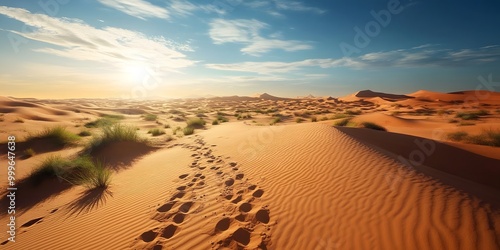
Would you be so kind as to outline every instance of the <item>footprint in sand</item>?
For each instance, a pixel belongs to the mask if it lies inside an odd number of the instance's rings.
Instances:
[[[242,196],[240,195],[238,196],[237,197],[237,198],[231,201],[233,204],[236,204],[240,202],[241,200],[242,202]]]
[[[244,203],[240,205],[239,209],[242,213],[243,212],[247,213],[251,211],[252,207],[253,206],[249,203]]]
[[[226,179],[225,184],[227,186],[232,186],[234,183],[234,179],[231,178],[227,180]]]
[[[184,222],[186,215],[182,213],[177,213],[173,216],[172,221],[177,224],[182,224],[180,223]]]
[[[264,192],[262,189],[259,189],[255,191],[252,195],[254,197],[258,198],[262,197],[262,196]]]
[[[151,242],[157,237],[158,233],[153,230],[148,230],[150,231],[147,231],[141,234],[140,239],[145,242]]]
[[[230,218],[226,217],[225,217],[218,221],[215,227],[216,232],[220,232],[225,231],[230,228],[229,227],[231,222]]]
[[[179,176],[180,179],[184,179],[190,175],[188,174],[183,174]]]
[[[169,202],[163,205],[156,210],[159,212],[167,212],[174,206],[176,202],[174,201],[170,201],[172,202]]]
[[[161,236],[162,237],[166,239],[169,239],[173,237],[176,232],[178,228],[178,227],[172,224],[170,225],[169,225],[163,229]]]
[[[265,224],[269,223],[270,219],[269,210],[265,209],[260,209],[256,214],[256,220],[260,222]]]
[[[239,173],[241,174],[237,174],[235,177],[236,180],[240,180],[243,179],[244,175],[245,174]]]
[[[172,201],[176,199],[180,199],[187,193],[183,191],[179,191],[170,198],[170,201]]]
[[[192,206],[193,206],[193,202],[187,202],[185,203],[180,206],[178,211],[184,213],[188,213]]]

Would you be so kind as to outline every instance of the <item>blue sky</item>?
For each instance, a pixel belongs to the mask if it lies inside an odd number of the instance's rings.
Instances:
[[[176,97],[218,95],[249,95],[266,92],[279,96],[321,95],[342,96],[362,89],[398,93],[408,93],[423,89],[446,92],[476,88],[480,84],[478,76],[490,77],[498,83],[500,64],[499,1],[364,0],[352,1],[219,0],[209,1],[109,0],[42,0],[38,1],[2,1],[0,7],[0,48],[2,55],[0,62],[1,95],[48,98],[95,97],[135,98],[140,97]]]

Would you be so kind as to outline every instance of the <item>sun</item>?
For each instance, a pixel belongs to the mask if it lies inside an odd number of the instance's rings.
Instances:
[[[126,63],[122,65],[122,70],[126,79],[126,80],[136,82],[142,81],[146,76],[147,74],[147,65],[141,63],[133,62],[129,62],[131,63]]]

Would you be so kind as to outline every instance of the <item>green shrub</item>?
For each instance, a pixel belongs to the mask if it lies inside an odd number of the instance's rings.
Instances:
[[[137,132],[137,128],[120,124],[116,124],[112,126],[103,127],[101,135],[93,138],[86,147],[85,151],[89,153],[98,147],[111,143],[115,142],[126,141],[148,143],[145,139],[140,138]]]
[[[117,119],[107,118],[99,118],[94,121],[86,123],[84,126],[88,128],[96,128],[110,126],[117,123],[118,121]]]
[[[156,121],[158,117],[157,115],[153,114],[148,114],[144,115],[144,120],[149,121]]]
[[[229,121],[228,118],[227,118],[222,115],[218,114],[216,120],[217,120],[221,122],[228,122]]]
[[[219,125],[219,120],[215,119],[217,120],[213,120],[212,125]]]
[[[280,116],[273,118],[273,119],[270,123],[270,125],[275,125],[277,123],[281,122],[281,117]]]
[[[302,119],[304,118],[298,117],[294,120],[298,123],[301,123],[306,120]]]
[[[194,133],[194,128],[189,126],[185,127],[183,130],[183,134],[186,135],[190,135]]]
[[[334,125],[337,126],[348,126],[348,123],[349,125],[351,119],[349,118],[344,118],[344,119],[337,121],[336,121]]]
[[[163,129],[155,128],[150,130],[147,132],[153,135],[151,136],[159,136],[165,134],[165,131]]]
[[[186,121],[188,127],[197,128],[203,128],[206,122],[203,119],[199,118],[191,118]]]
[[[56,126],[51,128],[47,128],[40,132],[36,134],[31,134],[27,137],[26,141],[32,140],[35,139],[48,139],[52,141],[58,145],[61,146],[75,145],[78,140],[80,139],[77,135],[70,132],[64,127],[60,126]]]

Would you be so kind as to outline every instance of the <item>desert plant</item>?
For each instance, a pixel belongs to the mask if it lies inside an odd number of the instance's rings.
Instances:
[[[24,123],[24,120],[20,118],[18,118],[13,122],[16,123]]]
[[[362,127],[375,130],[384,131],[388,131],[385,128],[375,123],[371,122],[362,122],[361,125]]]
[[[82,137],[90,136],[91,134],[91,132],[87,130],[82,130],[84,131],[81,131],[78,135]]]
[[[84,126],[88,128],[95,128],[102,127],[111,126],[117,123],[119,121],[116,119],[108,118],[104,117],[106,118],[100,118],[90,122],[87,122]]]
[[[275,125],[277,123],[281,122],[281,117],[280,116],[273,118],[273,119],[270,123],[270,125]]]
[[[453,141],[461,141],[467,137],[468,135],[468,133],[463,131],[458,131],[456,132],[448,133],[447,138]]]
[[[40,132],[36,134],[31,134],[26,138],[26,142],[27,141],[35,139],[49,139],[51,140],[58,145],[61,146],[75,145],[78,140],[80,139],[77,135],[70,132],[70,131],[66,130],[66,128],[61,126],[56,126],[51,128],[47,128]]]
[[[78,171],[74,171],[69,178],[68,181],[73,184],[82,185],[90,189],[94,189],[98,188],[101,189],[105,189],[109,186],[111,179],[111,171],[105,167],[103,163],[99,161],[91,162],[90,159],[86,157],[86,161],[90,161],[84,168]]]
[[[357,115],[361,114],[361,111],[359,110],[346,110],[344,113],[348,115]]]
[[[157,115],[153,114],[148,114],[144,115],[144,120],[149,121],[156,121],[158,117]]]
[[[349,118],[344,118],[344,119],[337,121],[336,121],[334,125],[337,126],[347,126],[350,122],[351,119]]]
[[[137,132],[137,128],[130,126],[120,124],[116,124],[112,126],[107,126],[102,128],[102,132],[100,136],[93,137],[89,144],[85,147],[84,151],[88,153],[92,152],[95,149],[100,146],[115,142],[124,141],[147,143],[147,140],[140,138]]]
[[[294,120],[298,123],[300,123],[306,120],[302,119],[304,118],[298,117]]]
[[[188,127],[197,128],[202,128],[205,124],[206,123],[203,119],[199,118],[191,118],[186,121]]]
[[[107,119],[121,120],[125,118],[123,115],[109,114],[102,114],[101,117]]]
[[[228,118],[227,118],[220,114],[218,114],[216,120],[217,120],[221,122],[227,122],[229,121]]]
[[[215,119],[217,120],[213,120],[212,125],[219,125],[219,120]]]
[[[165,134],[165,131],[163,129],[155,128],[150,130],[147,132],[153,135],[151,136],[157,136]]]
[[[34,156],[37,153],[31,148],[27,148],[29,149],[25,149],[23,152],[25,158],[29,158]]]
[[[190,135],[194,133],[194,128],[189,126],[185,127],[183,130],[183,134],[186,135]]]
[[[311,122],[317,122],[317,118],[318,117],[315,116],[311,117]]]

